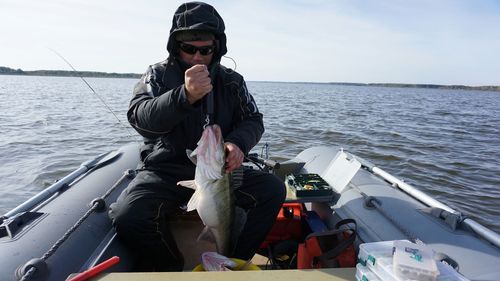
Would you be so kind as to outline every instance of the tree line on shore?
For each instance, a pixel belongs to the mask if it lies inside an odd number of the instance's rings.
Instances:
[[[142,74],[130,73],[110,73],[104,72],[82,71],[49,70],[24,71],[20,69],[16,69],[0,66],[0,75],[17,75],[40,76],[52,76],[75,77],[90,77],[113,78],[140,78]],[[469,90],[500,91],[500,86],[476,86],[454,85],[421,84],[386,83],[356,83],[332,82],[326,84],[352,86],[366,86],[387,87],[410,88],[448,89]],[[300,84],[305,82],[296,82]]]
[[[54,70],[43,70],[25,71],[21,69],[14,69],[7,67],[0,66],[0,75],[17,75],[40,76],[52,76],[75,77],[91,77],[114,78],[140,78],[142,74],[128,73],[110,73],[104,72],[82,71],[76,71]]]

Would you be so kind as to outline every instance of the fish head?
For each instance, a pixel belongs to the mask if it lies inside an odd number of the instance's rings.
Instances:
[[[203,268],[207,271],[231,271],[230,267],[231,268],[235,268],[238,264],[233,260],[216,252],[204,252],[201,257]]]
[[[197,144],[197,147],[190,156],[196,156],[197,173],[199,173],[205,177],[214,180],[222,178],[224,176],[225,154],[224,144],[221,130],[218,125],[214,124],[206,127],[203,132],[201,137]]]

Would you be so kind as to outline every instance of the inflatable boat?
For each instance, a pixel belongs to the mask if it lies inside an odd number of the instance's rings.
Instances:
[[[438,258],[453,266],[460,274],[471,280],[500,280],[500,236],[495,232],[466,217],[361,158],[333,147],[313,147],[302,152],[292,159],[277,164],[264,160],[256,160],[256,165],[268,163],[264,168],[286,181],[289,190],[288,203],[302,204],[307,211],[315,213],[328,229],[332,229],[340,222],[347,219],[356,221],[357,228],[354,246],[357,252],[360,244],[381,241],[401,240],[420,241],[432,249]],[[22,204],[0,217],[0,280],[8,281],[21,280],[65,280],[73,273],[83,272],[114,256],[120,257],[120,262],[109,268],[106,272],[127,272],[132,269],[135,261],[118,240],[107,214],[108,208],[133,178],[139,161],[139,144],[129,144],[117,150],[104,154],[84,163],[76,170]],[[191,271],[198,262],[201,252],[213,250],[213,244],[194,242],[202,227],[200,220],[191,214],[185,214],[175,218],[177,242],[186,259],[185,271]],[[322,190],[314,188],[314,184],[301,184],[297,182],[314,175],[329,188]]]

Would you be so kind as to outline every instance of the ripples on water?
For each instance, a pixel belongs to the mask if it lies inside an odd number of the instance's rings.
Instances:
[[[494,92],[342,86],[319,84],[302,84],[249,82],[248,86],[265,117],[266,132],[260,142],[270,144],[272,157],[281,160],[292,157],[308,147],[321,145],[341,147],[364,158],[442,201],[500,232],[500,141],[500,93]],[[0,198],[1,215],[78,167],[80,163],[131,141],[140,140],[133,131],[124,129],[82,82],[80,78],[0,76],[0,133],[0,192],[5,195]],[[123,122],[135,79],[110,79],[88,78],[89,82]],[[261,144],[255,149],[260,152]]]

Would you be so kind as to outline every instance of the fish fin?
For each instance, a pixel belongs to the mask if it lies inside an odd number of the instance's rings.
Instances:
[[[244,170],[242,165],[231,172],[230,173],[230,179],[231,185],[233,188],[233,190],[237,190],[238,189],[242,186],[244,174]]]
[[[213,243],[215,243],[215,238],[213,232],[209,229],[211,228],[205,227],[200,234],[197,239],[199,241],[207,241]]]
[[[177,185],[189,188],[194,190],[198,189],[197,188],[196,184],[194,180],[188,180],[184,181],[181,181],[177,182]]]
[[[191,197],[187,204],[187,211],[189,212],[194,210],[197,209],[201,197],[201,193],[196,190]]]
[[[194,154],[193,156],[193,151],[189,149],[186,149],[186,154],[189,160],[195,165],[197,165],[197,158]]]

